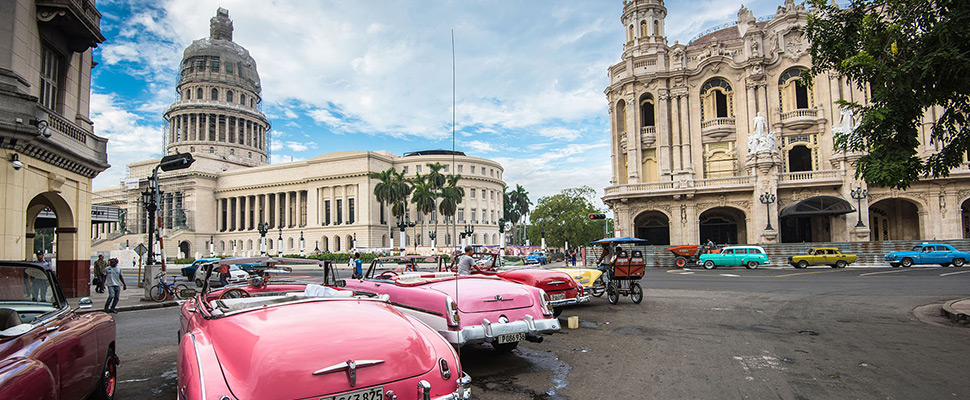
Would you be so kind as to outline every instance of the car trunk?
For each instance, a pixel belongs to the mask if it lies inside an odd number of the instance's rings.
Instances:
[[[460,311],[470,313],[505,310],[528,307],[532,307],[534,297],[528,287],[492,278],[468,277],[454,280],[432,283],[431,288],[446,294],[456,300]]]
[[[209,330],[228,385],[237,397],[245,399],[289,399],[325,396],[374,386],[427,373],[434,366],[437,358],[431,342],[427,341],[403,315],[381,302],[348,299],[280,305],[255,310],[210,321]],[[349,359],[359,363],[369,360],[384,360],[380,364],[356,367],[356,383],[352,388],[346,368],[314,376],[315,371],[347,362]]]

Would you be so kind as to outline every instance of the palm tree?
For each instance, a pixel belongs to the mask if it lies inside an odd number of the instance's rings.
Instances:
[[[428,163],[429,173],[424,176],[428,183],[434,195],[435,207],[433,207],[432,212],[434,212],[434,208],[437,208],[437,201],[442,198],[442,189],[447,183],[447,176],[440,172],[447,166],[436,161],[434,164]],[[438,220],[436,216],[432,221],[434,224],[434,234],[437,238],[437,224]],[[432,241],[428,243],[434,247]]]
[[[515,226],[519,222],[521,215],[516,207],[517,194],[514,192],[509,192],[507,187],[503,191],[503,214],[506,220],[510,222]],[[513,230],[512,235],[512,240],[517,243],[516,240],[515,233]]]
[[[528,193],[521,185],[517,184],[512,194],[514,195],[514,200],[513,204],[515,209],[518,213],[521,218],[526,218],[530,212],[529,208],[533,203],[529,200]],[[526,223],[526,230],[527,232],[528,223]]]
[[[411,203],[415,204],[417,211],[426,216],[436,210],[436,204],[437,194],[427,175],[417,174],[412,181],[413,191],[411,199]],[[424,218],[422,230],[426,229],[427,217]]]
[[[413,189],[412,188],[402,172],[394,170],[391,182],[393,190],[393,195],[391,211],[393,216],[400,220],[407,210],[407,205],[409,197]],[[404,236],[400,238],[402,247],[403,249],[405,243]]]
[[[446,175],[446,183],[441,189],[440,194],[441,202],[439,205],[439,213],[446,218],[446,227],[445,231],[448,232],[447,225],[449,219],[456,225],[455,216],[457,212],[458,205],[462,203],[465,194],[463,188],[458,186],[458,182],[461,178],[461,175]]]
[[[374,187],[374,194],[381,207],[387,207],[388,216],[391,214],[391,206],[396,200],[396,191],[394,185],[395,168],[390,168],[384,171],[376,172],[370,174],[370,179],[375,179],[379,181]],[[393,241],[392,225],[388,217],[388,235],[390,248],[394,248]]]

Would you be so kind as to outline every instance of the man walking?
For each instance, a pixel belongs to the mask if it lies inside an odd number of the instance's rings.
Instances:
[[[97,293],[104,293],[105,289],[105,270],[109,264],[105,260],[103,254],[99,254],[97,259],[94,264],[94,276],[96,280],[96,289],[95,289]]]
[[[362,264],[361,256],[359,252],[355,254],[351,263],[354,269],[353,275],[353,279],[363,279]]]
[[[105,270],[106,279],[105,280],[105,284],[108,294],[107,302],[106,300],[104,311],[110,313],[117,313],[116,307],[119,300],[121,290],[126,290],[127,288],[117,260],[113,258],[110,261],[109,265]]]

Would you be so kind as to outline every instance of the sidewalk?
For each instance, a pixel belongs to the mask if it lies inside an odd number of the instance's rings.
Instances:
[[[955,300],[944,303],[941,310],[942,315],[951,319],[954,323],[961,322],[965,324],[970,323],[970,298],[965,298],[963,299]]]
[[[151,300],[141,300],[144,296],[144,289],[140,288],[135,285],[129,285],[127,290],[122,290],[120,296],[116,309],[120,312],[141,310],[175,306],[179,304],[175,301],[156,302]],[[108,296],[107,291],[104,293],[96,293],[92,285],[90,298],[93,302],[92,309],[78,310],[79,314],[98,311],[103,311]],[[77,307],[80,298],[69,298],[68,303],[73,307]]]

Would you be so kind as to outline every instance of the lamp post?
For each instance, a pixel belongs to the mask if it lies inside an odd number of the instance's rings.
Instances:
[[[499,245],[500,249],[500,257],[504,259],[505,253],[505,241],[506,221],[504,218],[500,218],[498,222],[499,231],[500,235],[500,241]]]
[[[416,222],[414,222],[408,221],[407,223],[408,227],[412,228],[412,242],[416,253],[417,247],[417,242],[413,239],[417,237],[416,232],[416,226],[417,226]]]
[[[148,256],[146,260],[146,265],[154,265],[154,245],[155,223],[155,213],[157,209],[157,205],[151,181],[149,181],[149,188],[142,192],[142,200],[144,207],[147,211],[148,218]]]
[[[300,249],[300,255],[301,257],[305,257],[305,244],[304,233],[302,230],[300,233],[300,243],[299,241]]]
[[[265,222],[258,223],[257,229],[260,234],[260,255],[265,257],[267,255],[266,248],[266,235],[268,232],[269,224]]]
[[[283,244],[282,231],[282,227],[279,227],[279,235],[277,245],[278,243],[277,250],[278,256],[281,257],[282,255]]]
[[[209,245],[209,256],[210,258],[214,257],[215,253],[214,252],[214,238],[211,234],[210,236]]]
[[[474,232],[474,225],[464,225],[464,230],[460,232],[459,233],[461,237],[462,241],[462,247],[464,247],[468,245],[468,237],[470,237]]]
[[[433,250],[435,248],[436,232],[429,230],[428,233],[429,243]]]
[[[544,223],[543,223],[541,224],[540,225],[541,245],[541,250],[545,251],[546,249],[546,243],[545,236]]]
[[[862,214],[861,204],[861,200],[868,197],[868,191],[860,186],[850,191],[850,195],[852,198],[857,200],[858,221],[856,225],[857,228],[864,228],[865,226],[861,218]]]
[[[770,221],[770,205],[776,201],[776,195],[772,194],[768,192],[766,192],[760,196],[759,195],[759,200],[762,204],[766,205],[766,210],[767,224],[765,230],[773,230]]]
[[[315,248],[313,254],[315,255],[320,254],[319,243],[319,241],[315,241]]]

